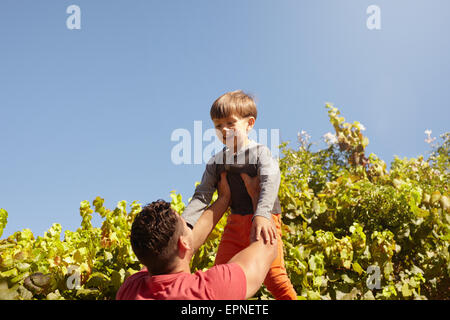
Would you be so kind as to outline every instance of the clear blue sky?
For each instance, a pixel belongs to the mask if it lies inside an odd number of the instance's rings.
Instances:
[[[295,141],[300,130],[306,130],[317,142],[325,132],[332,131],[324,104],[330,102],[340,109],[347,121],[360,121],[367,129],[364,133],[371,139],[367,151],[375,153],[389,164],[396,155],[403,157],[426,155],[430,148],[424,141],[426,129],[431,129],[434,137],[449,130],[450,28],[450,2],[446,0],[407,1],[367,0],[301,0],[155,1],[54,0],[46,1],[1,0],[0,7],[0,206],[10,212],[3,238],[22,228],[29,228],[37,235],[41,235],[55,222],[62,224],[64,230],[75,230],[80,224],[79,205],[82,200],[92,201],[97,195],[105,198],[107,207],[114,208],[119,200],[150,202],[158,198],[169,199],[170,191],[176,189],[186,199],[190,197],[204,169],[203,165],[174,165],[171,161],[171,150],[176,143],[170,140],[171,133],[179,127],[193,131],[193,120],[202,120],[204,128],[210,125],[209,108],[213,101],[225,91],[241,89],[257,95],[259,111],[256,128],[280,129],[281,139]],[[66,8],[74,3],[81,8],[81,30],[68,30]],[[381,8],[381,30],[368,30],[366,9],[373,3]]]

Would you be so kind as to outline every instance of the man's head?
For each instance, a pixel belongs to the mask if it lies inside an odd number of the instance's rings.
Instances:
[[[170,203],[162,200],[159,200],[145,206],[140,213],[136,216],[132,225],[130,238],[133,251],[141,263],[144,264],[153,275],[169,273],[176,267],[179,260],[184,258],[187,252],[191,249],[192,237],[192,231],[187,226],[183,219],[172,209]]]
[[[211,118],[215,126],[217,135],[221,141],[229,147],[233,147],[236,151],[236,148],[246,141],[248,133],[254,126],[257,115],[257,109],[254,99],[248,94],[240,90],[226,93],[219,97],[213,104],[210,111]]]

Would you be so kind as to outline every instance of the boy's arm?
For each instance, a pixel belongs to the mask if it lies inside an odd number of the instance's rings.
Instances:
[[[281,178],[278,162],[274,159],[273,159],[269,149],[263,146],[258,158],[258,174],[260,181],[260,193],[254,215],[254,217],[261,216],[271,220],[271,216],[274,204],[277,197]]]
[[[251,195],[254,211],[254,215],[252,221],[252,225],[250,233],[250,241],[252,242],[260,239],[261,234],[265,242],[269,241],[272,243],[276,237],[276,230],[272,222],[272,212],[275,201],[277,197],[280,181],[280,174],[278,162],[272,158],[271,154],[268,148],[261,145],[257,163],[260,192],[257,197]],[[242,177],[247,187],[249,181],[249,177]],[[252,180],[253,184],[257,180]]]
[[[211,201],[217,186],[216,165],[211,160],[207,165],[202,177],[201,182],[196,188],[193,196],[187,207],[185,209],[182,215],[187,224],[193,227],[202,214],[204,210],[208,207]]]

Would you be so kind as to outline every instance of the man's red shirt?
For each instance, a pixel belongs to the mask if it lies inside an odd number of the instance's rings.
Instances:
[[[146,268],[140,271],[127,278],[120,288],[116,295],[116,300],[244,300],[246,295],[246,277],[241,267],[236,263],[217,265],[206,271],[198,271],[193,274],[183,272],[179,273],[150,276]]]

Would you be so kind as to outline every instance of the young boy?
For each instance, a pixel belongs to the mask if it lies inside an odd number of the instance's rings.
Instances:
[[[281,235],[281,209],[277,195],[280,181],[280,174],[278,164],[272,157],[268,148],[249,139],[248,134],[253,127],[257,116],[257,109],[254,100],[244,92],[240,90],[226,93],[217,99],[213,104],[210,111],[211,118],[215,126],[217,135],[226,147],[210,159],[207,165],[200,184],[196,188],[194,195],[183,213],[183,218],[192,228],[211,201],[222,172],[226,171],[231,193],[231,211],[220,242],[215,261],[215,265],[227,263],[236,254],[262,235],[264,241],[270,241],[277,236],[278,242],[278,254],[267,275],[264,284],[277,300],[297,300],[297,295],[287,275],[284,265]],[[246,189],[242,174],[246,174],[251,177],[259,176],[260,184],[260,194],[256,206],[252,203],[252,199]]]

